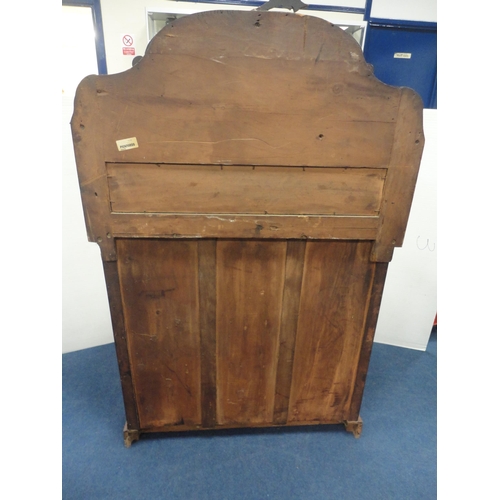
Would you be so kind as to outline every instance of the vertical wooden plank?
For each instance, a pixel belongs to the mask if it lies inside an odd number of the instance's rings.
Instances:
[[[129,353],[141,428],[153,428],[168,425],[181,425],[194,426],[201,423],[200,386],[200,351],[197,241],[181,240],[117,240],[118,264],[128,339]]]
[[[377,263],[370,295],[370,302],[364,332],[363,340],[361,348],[351,403],[348,420],[354,421],[358,419],[369,363],[377,321],[379,313],[383,290],[388,267],[388,263]]]
[[[200,324],[201,364],[201,401],[202,425],[206,428],[214,427],[216,423],[216,286],[216,240],[202,240],[198,242],[199,284]]]
[[[117,262],[113,261],[109,262],[103,261],[104,271],[113,329],[115,348],[117,356],[127,424],[129,429],[134,430],[139,430],[139,421],[137,409],[137,405],[133,386],[125,325]]]
[[[308,242],[306,249],[294,362],[288,422],[338,422],[346,419],[350,405],[350,401],[363,334],[368,296],[375,265],[369,261],[371,242],[338,242]]]
[[[287,420],[291,381],[292,379],[293,363],[300,299],[304,261],[305,241],[294,241],[290,240],[287,244],[287,249],[281,323],[275,397],[273,424],[285,424]]]
[[[286,242],[280,241],[217,241],[217,310],[216,314],[217,328],[217,424],[253,424],[272,423],[273,417],[281,312],[286,254]]]

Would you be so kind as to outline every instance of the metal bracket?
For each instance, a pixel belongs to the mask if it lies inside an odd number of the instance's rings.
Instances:
[[[280,8],[292,10],[296,12],[301,9],[307,9],[309,6],[300,0],[270,0],[265,3],[259,7],[254,10],[267,11],[274,8]]]

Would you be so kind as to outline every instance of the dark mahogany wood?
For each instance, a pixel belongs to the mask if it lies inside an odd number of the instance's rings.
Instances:
[[[422,101],[413,90],[388,86],[377,80],[354,39],[340,28],[318,18],[278,12],[214,11],[183,17],[166,26],[151,42],[141,62],[122,74],[86,77],[78,87],[71,126],[88,238],[99,244],[103,259],[126,415],[125,442],[128,446],[143,433],[247,427],[342,424],[358,438],[363,425],[359,413],[388,263],[395,247],[402,245],[423,148]]]

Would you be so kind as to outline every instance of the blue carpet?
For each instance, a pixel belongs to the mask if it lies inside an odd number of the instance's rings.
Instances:
[[[433,332],[426,353],[380,344],[374,344],[361,412],[364,423],[362,435],[358,440],[340,426],[332,426],[147,435],[127,449],[123,443],[124,412],[114,346],[110,344],[63,355],[63,499],[199,500],[328,499],[351,500],[424,500],[436,498],[436,365],[437,335]]]

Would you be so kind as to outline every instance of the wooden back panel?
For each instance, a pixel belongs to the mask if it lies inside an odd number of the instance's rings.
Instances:
[[[115,237],[206,237],[350,239],[368,239],[376,241],[372,254],[373,261],[390,261],[394,247],[402,243],[424,141],[422,129],[422,102],[411,89],[390,87],[377,80],[354,39],[339,28],[317,18],[276,12],[247,12],[213,11],[181,18],[163,29],[151,42],[142,61],[126,72],[108,76],[88,76],[77,89],[72,127],[80,183],[89,240],[99,242],[104,260],[116,260]],[[283,167],[297,167],[284,173]],[[270,199],[277,202],[267,209]]]
[[[177,430],[221,426],[302,424],[340,422],[350,418],[352,408],[360,405],[354,399],[360,353],[366,338],[368,308],[375,277],[376,264],[369,261],[371,242],[267,240],[197,240],[117,239],[118,266],[134,391],[136,396],[140,428]]]
[[[72,127],[80,185],[89,239],[100,244],[105,269],[127,417],[129,428],[147,431],[243,426],[329,423],[357,420],[387,264],[395,247],[402,244],[423,146],[422,102],[413,90],[386,86],[375,78],[355,40],[339,28],[317,18],[283,13],[218,11],[186,16],[165,27],[151,42],[141,63],[119,75],[86,77],[77,89]]]

